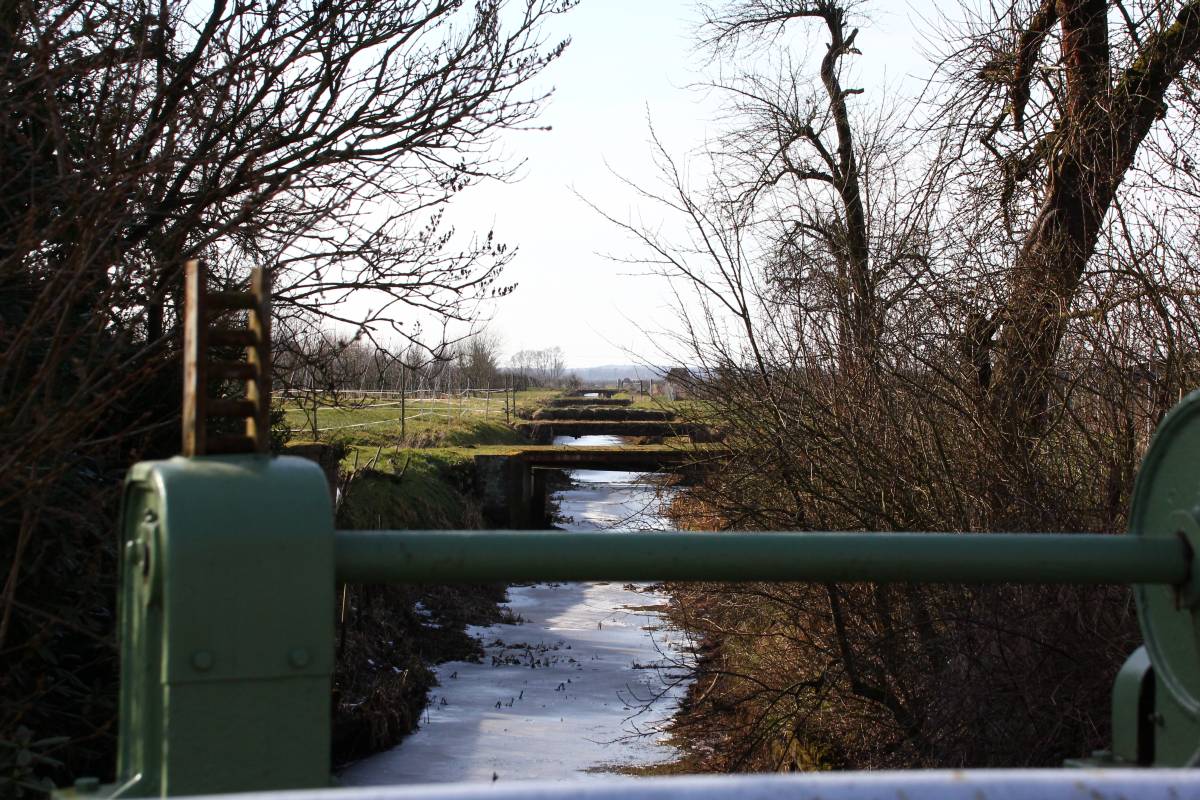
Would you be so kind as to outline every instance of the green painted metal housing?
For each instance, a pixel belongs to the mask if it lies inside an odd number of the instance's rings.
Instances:
[[[330,698],[334,602],[332,514],[323,472],[304,459],[253,456],[216,456],[143,463],[132,469],[125,488],[121,532],[124,551],[121,604],[122,662],[117,795],[155,796],[328,786],[330,773]]]
[[[1196,554],[1200,553],[1200,392],[1191,393],[1162,420],[1140,468],[1131,505],[1129,533],[1140,540],[1181,542],[1188,548],[1191,572],[1186,580],[1175,586],[1139,584],[1134,589],[1142,632],[1153,675],[1152,726],[1142,728],[1151,739],[1143,744],[1156,765],[1200,765],[1200,579],[1196,566]],[[1126,725],[1141,724],[1141,719],[1129,721]]]

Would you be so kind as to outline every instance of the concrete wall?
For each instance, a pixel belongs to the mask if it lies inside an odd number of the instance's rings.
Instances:
[[[539,529],[547,526],[546,505],[547,494],[544,470],[535,470],[518,455],[479,455],[474,458],[476,489],[485,519],[489,525],[501,528],[524,529]]]

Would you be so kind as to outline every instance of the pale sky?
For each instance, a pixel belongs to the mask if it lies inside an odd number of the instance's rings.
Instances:
[[[681,157],[702,147],[707,137],[715,134],[719,102],[689,86],[703,80],[703,59],[694,51],[694,29],[698,17],[694,0],[586,0],[560,19],[551,39],[569,35],[573,43],[543,77],[556,90],[539,122],[553,127],[552,131],[509,134],[504,139],[505,150],[528,160],[518,183],[477,185],[453,200],[446,216],[462,232],[495,230],[499,240],[518,246],[519,252],[504,280],[520,284],[514,293],[494,303],[489,330],[500,336],[506,355],[524,348],[562,347],[572,368],[653,359],[654,347],[646,332],[669,330],[674,322],[671,294],[662,279],[636,274],[639,269],[605,259],[604,253],[629,254],[634,246],[576,196],[577,192],[620,219],[640,214],[638,199],[610,173],[610,169],[639,182],[653,179],[647,114],[673,155]],[[858,101],[869,102],[887,86],[891,92],[915,93],[929,70],[920,53],[919,32],[927,27],[921,18],[931,16],[935,0],[920,0],[909,3],[874,2],[864,6],[872,21],[859,34],[858,83],[868,91]],[[808,38],[823,49],[825,36]]]

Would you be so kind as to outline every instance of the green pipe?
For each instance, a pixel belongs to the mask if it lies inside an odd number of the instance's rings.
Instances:
[[[1128,583],[1182,584],[1189,576],[1190,558],[1185,543],[1173,538],[1148,538],[1129,535],[1065,534],[843,533],[538,532],[506,531],[338,531],[335,540],[337,580],[347,583],[444,583],[589,580],[630,581],[683,580],[732,581],[1123,584]]]

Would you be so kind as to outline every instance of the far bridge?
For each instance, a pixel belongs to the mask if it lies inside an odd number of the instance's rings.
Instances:
[[[613,407],[627,407],[632,405],[633,401],[627,398],[601,397],[568,397],[564,396],[549,400],[548,407],[555,407],[587,406],[600,407],[608,406]]]
[[[519,422],[516,427],[532,441],[538,444],[551,444],[556,436],[575,437],[600,435],[611,436],[644,437],[660,439],[672,437],[689,437],[694,441],[701,442],[712,441],[715,435],[706,426],[695,423],[667,420],[577,419],[573,420],[550,419]]]
[[[592,397],[611,398],[622,391],[611,387],[582,387],[569,391],[566,396],[571,397]]]

